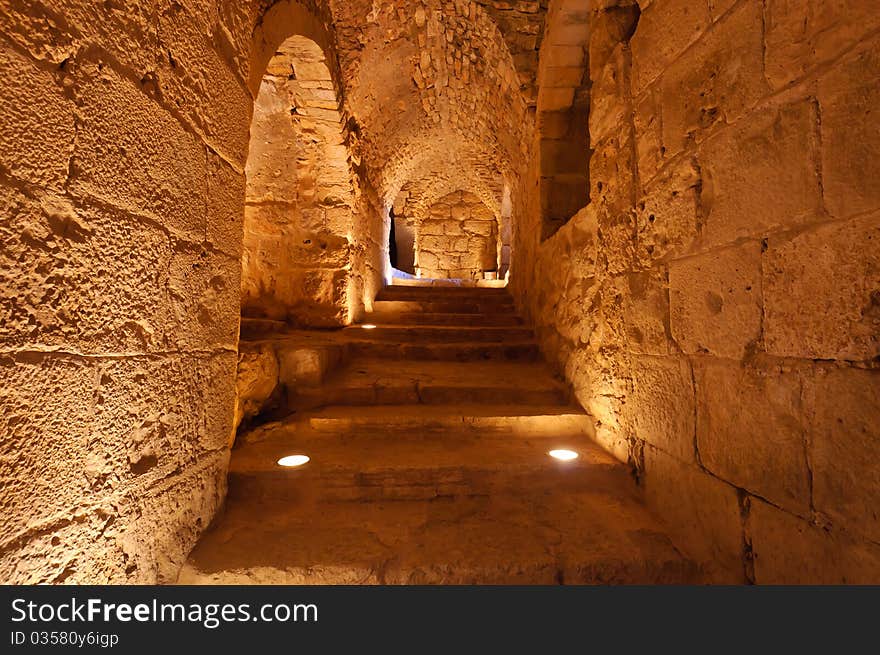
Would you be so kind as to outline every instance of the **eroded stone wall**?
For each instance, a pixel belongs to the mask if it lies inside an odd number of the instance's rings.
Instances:
[[[467,280],[483,279],[483,271],[496,271],[498,267],[498,221],[490,209],[475,195],[466,191],[459,191],[447,195],[437,201],[417,223],[415,243],[416,266],[422,278],[451,278]]]
[[[220,20],[206,3],[149,3],[7,2],[0,3],[0,123],[0,214],[0,299],[2,391],[0,421],[0,578],[5,582],[150,582],[173,579],[181,561],[222,502],[234,403],[245,158],[252,98],[240,73],[208,35]]]
[[[544,349],[574,385],[578,399],[597,417],[599,438],[610,451],[632,464],[651,506],[683,536],[698,558],[713,562],[716,579],[761,583],[880,581],[880,480],[876,463],[880,450],[880,303],[880,189],[877,185],[880,139],[875,115],[880,96],[880,16],[873,1],[654,0],[640,3],[641,15],[631,41],[620,21],[634,3],[593,0],[590,4],[591,143],[595,151],[590,162],[591,203],[548,240],[541,242],[540,203],[529,182],[539,175],[535,163],[515,196],[514,290],[539,329]]]

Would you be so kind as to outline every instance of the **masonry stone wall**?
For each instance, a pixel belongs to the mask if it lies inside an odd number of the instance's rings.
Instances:
[[[880,192],[877,187],[880,136],[874,116],[880,97],[880,15],[871,1],[654,0],[641,3],[635,34],[621,40],[618,18],[635,3],[594,0],[590,3],[591,145],[591,202],[546,242],[541,240],[540,205],[530,182],[540,174],[534,160],[515,198],[515,293],[538,327],[544,349],[573,385],[580,401],[593,413],[602,445],[632,465],[650,505],[681,534],[718,579],[761,583],[880,581],[880,479],[876,462],[880,453]]]
[[[483,279],[483,271],[496,271],[498,267],[497,253],[498,249],[498,221],[489,208],[475,195],[469,192],[459,191],[447,195],[437,201],[417,223],[415,245],[417,268],[423,278],[451,278],[469,280]]]
[[[317,6],[284,6],[267,29],[254,29],[264,8],[260,3],[166,2],[25,2],[0,2],[0,199],[0,310],[3,395],[0,401],[0,580],[6,582],[151,582],[175,580],[179,565],[223,502],[233,420],[239,324],[246,161],[253,104],[267,61],[254,41],[272,52],[291,33],[314,37],[330,22]],[[352,228],[349,311],[354,316],[381,284],[380,237],[375,235],[377,196],[365,186],[354,201],[365,218]]]
[[[231,428],[238,329],[244,159],[252,100],[241,76],[205,34],[206,8],[138,2],[117,9],[113,3],[72,2],[0,3],[0,123],[0,192],[2,199],[0,297],[2,396],[0,414],[0,578],[6,582],[151,582],[176,576],[177,566],[222,502]]]
[[[315,41],[295,35],[285,41],[270,61],[256,98],[246,173],[247,180],[244,231],[242,310],[244,316],[277,318],[300,326],[331,327],[350,323],[349,307],[351,251],[355,213],[355,197],[337,95],[324,53]]]

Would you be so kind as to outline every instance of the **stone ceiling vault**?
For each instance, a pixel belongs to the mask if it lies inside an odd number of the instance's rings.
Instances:
[[[318,21],[332,21],[329,32],[335,41],[326,46],[334,51],[345,110],[357,130],[352,155],[362,166],[380,198],[389,206],[404,186],[424,204],[458,188],[471,190],[497,211],[502,183],[521,167],[533,124],[530,108],[534,106],[537,53],[543,31],[545,9],[540,2],[476,2],[465,0],[308,0],[304,5]],[[283,6],[293,8],[296,4],[285,0],[272,6],[257,29],[270,33],[275,28],[269,18]],[[252,66],[261,64],[252,58]]]

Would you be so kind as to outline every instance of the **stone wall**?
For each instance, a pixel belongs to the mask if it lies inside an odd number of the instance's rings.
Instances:
[[[246,172],[247,183],[244,229],[242,315],[273,318],[304,326],[331,327],[349,323],[349,276],[354,214],[354,194],[337,95],[324,53],[314,41],[294,35],[285,41],[270,61],[256,100]]]
[[[152,582],[174,580],[181,562],[222,503],[233,423],[239,323],[246,162],[253,103],[269,58],[292,33],[326,41],[328,14],[310,0],[300,5],[280,1],[272,20],[258,26],[264,2],[108,2],[0,1],[0,123],[0,193],[3,220],[0,224],[0,365],[3,382],[0,417],[0,579],[4,582]],[[382,283],[380,218],[377,195],[363,182],[352,204],[362,218],[351,230],[348,315],[356,316]]]
[[[0,404],[0,580],[7,582],[149,582],[174,578],[180,562],[222,502],[232,420],[238,324],[244,166],[252,101],[242,76],[206,35],[206,8],[139,2],[125,4],[84,2],[0,3],[0,123],[0,194],[2,198],[0,289],[2,396]]]
[[[839,2],[655,0],[643,3],[632,41],[617,39],[620,11],[633,3],[595,0],[591,4],[591,203],[551,238],[541,243],[540,208],[528,182],[539,174],[534,164],[516,198],[515,293],[538,327],[544,348],[574,385],[578,399],[596,416],[599,438],[610,451],[632,464],[651,506],[680,533],[721,580],[759,583],[880,581],[880,478],[876,461],[880,453],[880,247],[880,192],[877,186],[880,138],[873,116],[880,98],[880,15],[870,0]]]
[[[483,271],[495,271],[498,267],[498,221],[489,208],[474,194],[464,191],[459,191],[447,195],[437,201],[417,223],[415,243],[416,266],[422,278],[451,278],[467,280],[478,280],[483,278]]]

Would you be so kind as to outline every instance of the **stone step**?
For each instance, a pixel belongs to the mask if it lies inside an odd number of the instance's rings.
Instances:
[[[414,279],[410,278],[395,277],[392,282],[391,286],[397,287],[401,286],[416,287],[427,287],[432,288],[445,287],[484,288],[502,288],[507,286],[507,281],[503,279],[490,280],[486,279],[475,280],[448,278],[418,278]]]
[[[240,323],[240,338],[243,340],[254,340],[268,335],[284,333],[288,330],[289,326],[283,321],[263,318],[256,318],[242,317]]]
[[[683,557],[658,527],[631,506],[618,507],[599,494],[573,494],[567,497],[547,496],[532,504],[519,499],[478,498],[448,501],[396,501],[363,503],[353,512],[348,504],[318,505],[305,510],[283,504],[231,506],[195,548],[177,580],[178,584],[419,585],[695,584],[701,580],[697,566]]]
[[[302,418],[315,433],[370,435],[380,433],[393,433],[404,438],[439,432],[457,432],[478,431],[484,435],[502,434],[506,436],[535,438],[554,437],[562,434],[594,437],[593,419],[578,406],[521,406],[505,404],[501,405],[414,406],[408,405],[369,407],[352,407],[346,406],[326,407],[313,415]]]
[[[571,399],[567,386],[555,378],[544,363],[490,361],[464,362],[391,360],[355,358],[344,368],[331,375],[322,387],[298,389],[289,399],[294,410],[334,405],[394,405],[407,404],[418,405],[457,404],[568,405]]]
[[[540,350],[534,341],[495,343],[401,343],[377,341],[353,341],[350,342],[350,351],[355,355],[396,360],[447,361],[467,362],[493,360],[498,361],[512,361],[532,362],[540,360]]]
[[[440,326],[485,327],[515,327],[523,325],[523,320],[515,314],[511,313],[484,314],[478,313],[424,312],[383,310],[367,313],[359,323],[365,324],[386,325]]]
[[[496,301],[482,299],[433,299],[435,300],[377,300],[373,302],[373,311],[382,313],[387,312],[479,314],[483,315],[490,314],[515,314],[515,308],[512,301],[504,299]]]
[[[532,340],[534,335],[531,329],[526,327],[499,327],[495,326],[481,327],[440,326],[434,325],[424,326],[402,325],[381,325],[368,329],[361,324],[351,326],[344,329],[345,336],[350,339],[418,343],[434,342],[439,343],[488,342],[520,342]]]
[[[262,499],[295,502],[319,501],[325,502],[428,499],[437,497],[531,494],[535,488],[552,488],[558,491],[600,491],[626,475],[625,469],[580,432],[561,432],[536,438],[526,437],[502,430],[467,430],[426,431],[416,426],[408,437],[401,425],[389,432],[370,430],[353,433],[329,434],[296,423],[272,426],[260,440],[247,443],[237,449],[229,471],[229,498],[248,500]],[[276,464],[281,457],[302,453],[312,460],[293,470]],[[572,462],[561,462],[550,457],[547,452],[559,448],[575,450],[581,456]]]
[[[413,288],[413,289],[406,288],[394,291],[387,288],[377,294],[375,301],[384,302],[388,301],[405,302],[462,302],[481,303],[488,307],[509,307],[513,305],[513,299],[506,290],[490,289],[463,289],[441,290]]]
[[[305,423],[281,426],[261,441],[233,450],[227,508],[193,551],[178,583],[351,583],[488,584],[685,583],[697,580],[695,567],[679,553],[644,507],[626,469],[581,434],[536,438],[468,430],[401,438],[397,431],[387,435],[335,435],[314,431]],[[300,469],[282,469],[275,462],[287,454],[307,454],[313,459]],[[550,447],[574,447],[581,456],[572,462],[559,462],[546,455]]]

